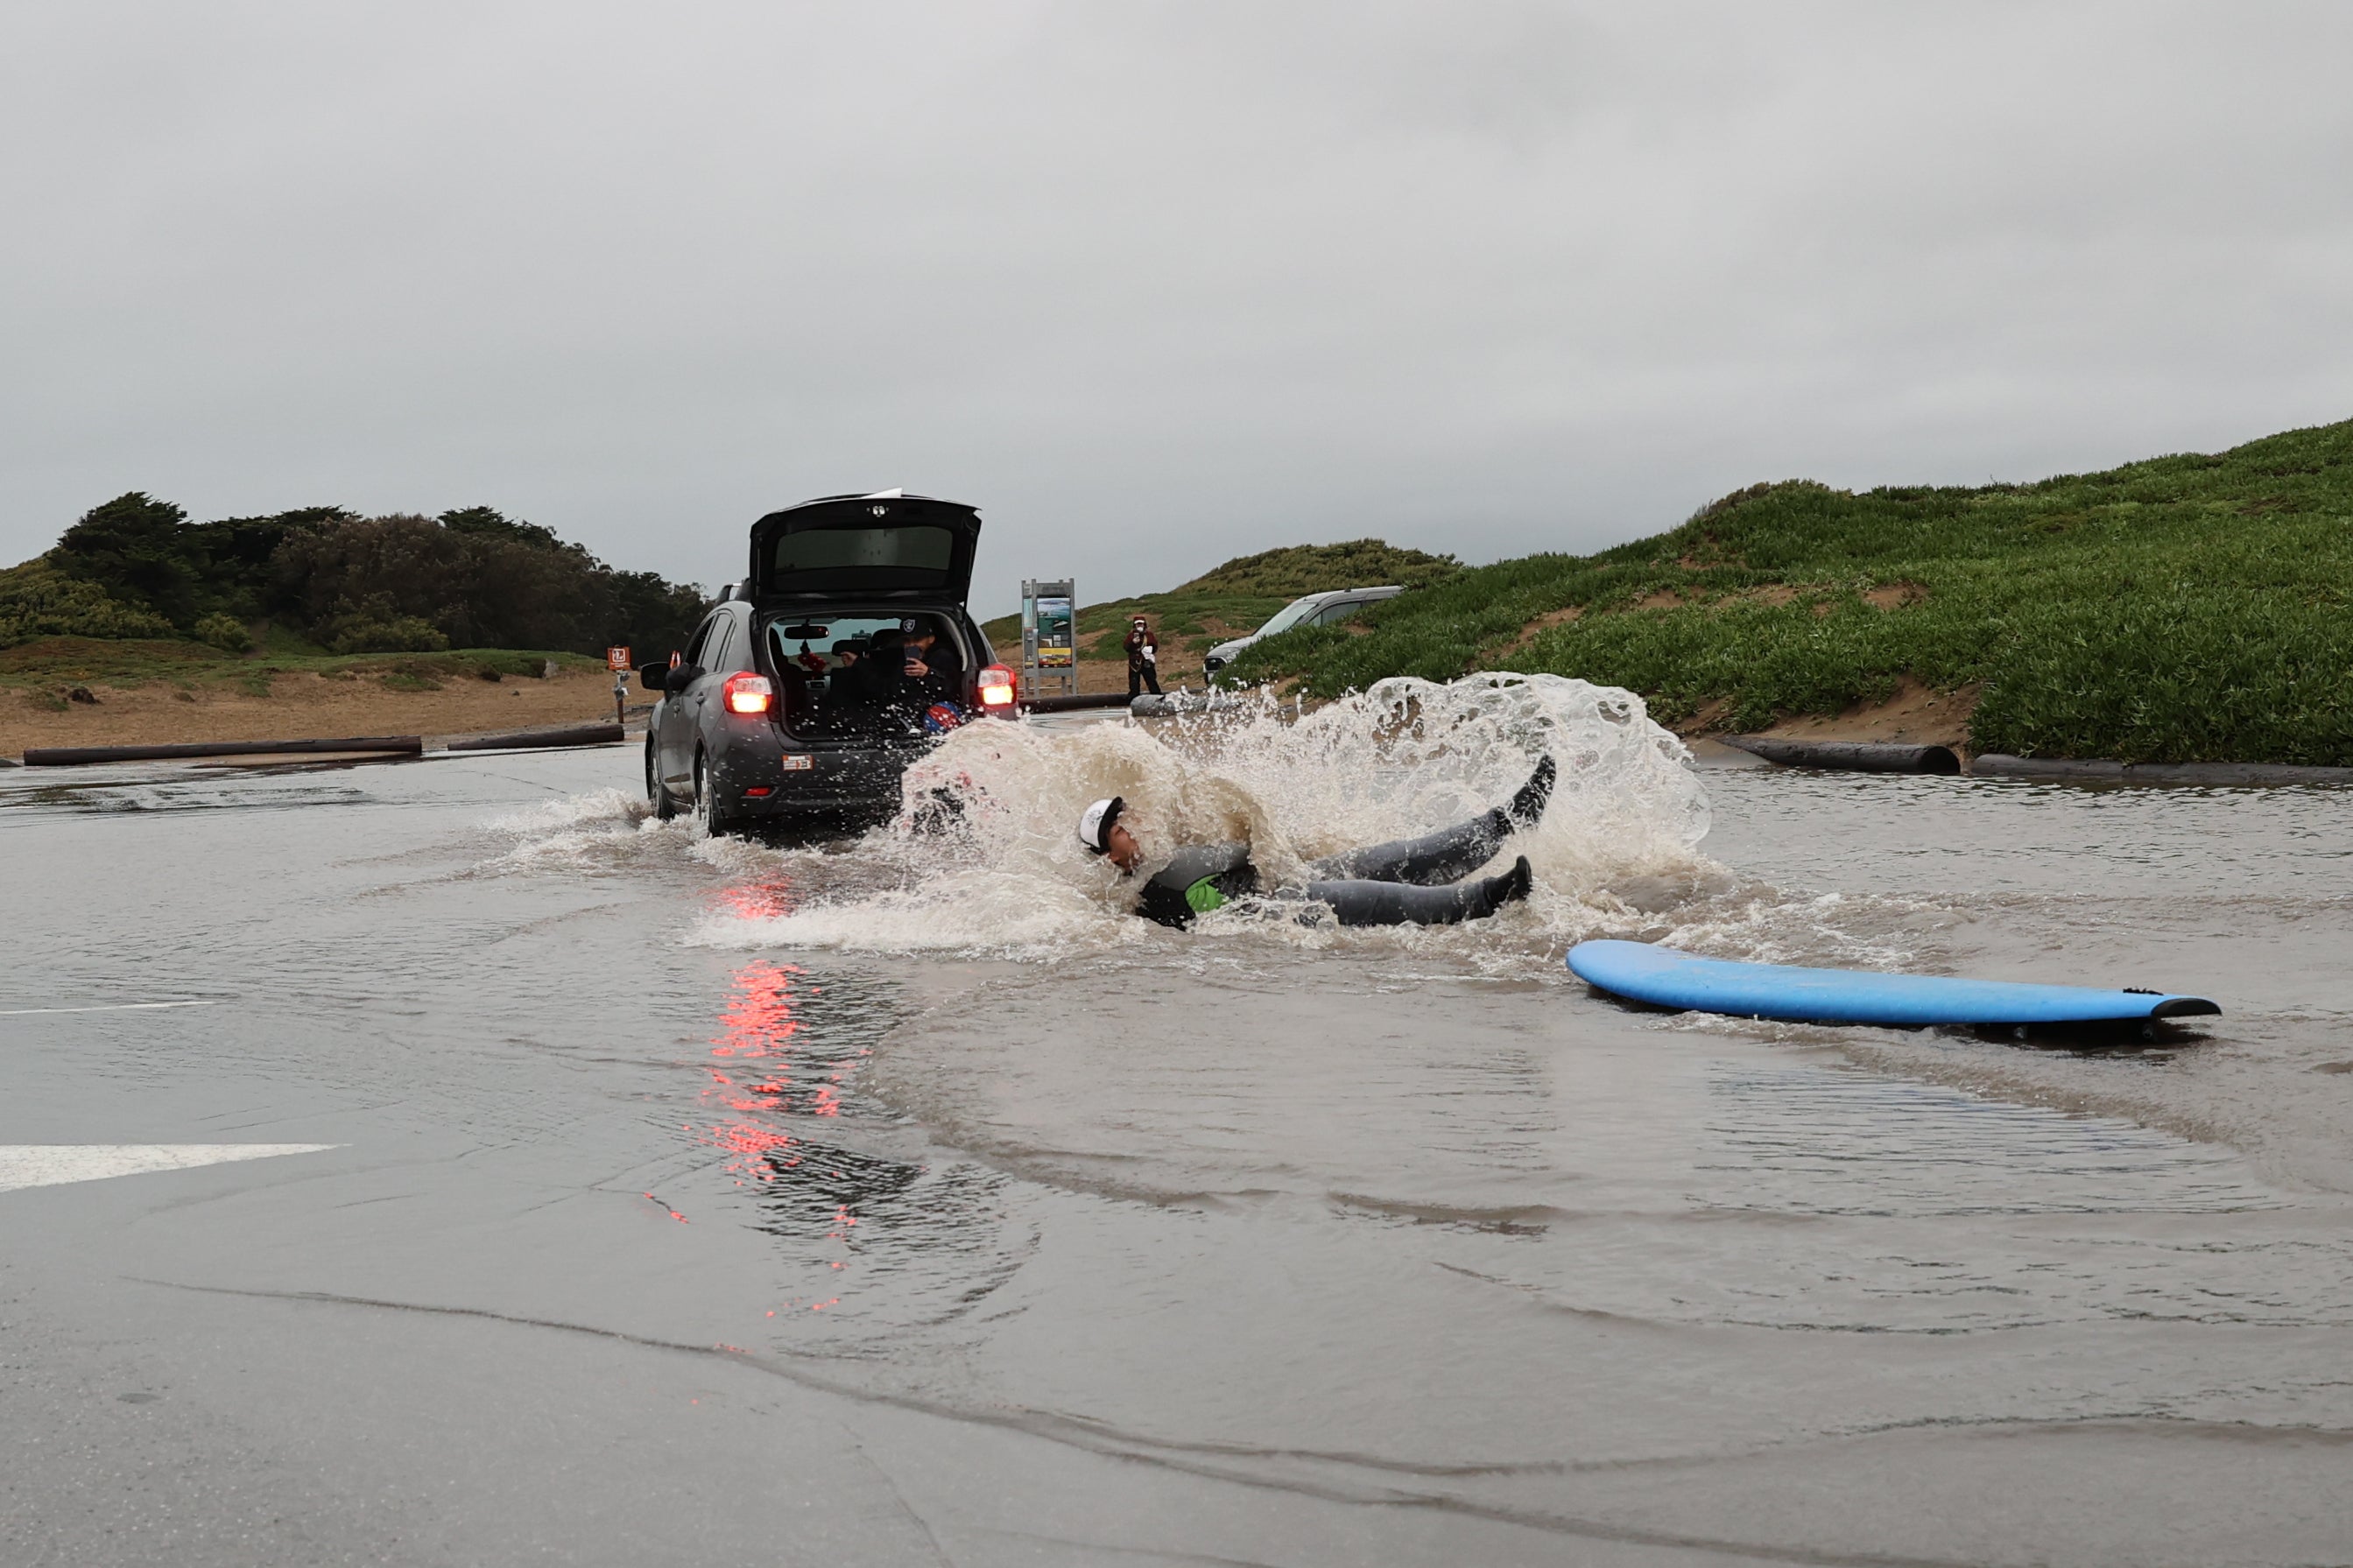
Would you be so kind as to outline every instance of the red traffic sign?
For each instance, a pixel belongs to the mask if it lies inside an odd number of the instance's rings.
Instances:
[[[607,652],[608,670],[622,671],[631,668],[630,649],[628,646],[608,647]]]

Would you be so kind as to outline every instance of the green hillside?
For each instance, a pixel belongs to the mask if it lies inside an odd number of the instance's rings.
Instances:
[[[1134,616],[1145,615],[1161,638],[1161,668],[1171,679],[1197,678],[1203,654],[1218,643],[1252,631],[1286,604],[1303,594],[1349,587],[1398,584],[1414,587],[1444,579],[1462,570],[1455,559],[1367,539],[1334,544],[1287,546],[1233,559],[1167,592],[1098,603],[1080,609],[1077,631],[1082,659],[1124,659],[1124,627]],[[1021,643],[1018,614],[987,622],[984,630],[1002,657],[1016,657]]]
[[[337,507],[311,507],[269,515],[192,523],[182,507],[132,491],[86,511],[43,556],[0,572],[0,650],[53,638],[185,640],[236,656],[249,652],[350,655],[466,648],[562,649],[591,656],[617,642],[660,650],[678,646],[704,610],[701,590],[649,574],[617,571],[548,529],[480,506],[431,516],[363,517]]]
[[[1756,486],[1708,505],[1676,530],[1589,556],[1535,555],[1462,572],[1338,627],[1294,631],[1251,650],[1237,678],[1293,677],[1324,696],[1398,673],[1447,680],[1476,668],[1560,673],[1640,690],[1662,720],[1744,731],[1888,699],[1904,680],[1977,696],[1968,738],[1974,749],[2046,756],[2353,764],[2353,422],[2284,433],[2214,455],[2172,455],[2102,472],[1976,488],[1889,487],[1856,494],[1802,480]]]

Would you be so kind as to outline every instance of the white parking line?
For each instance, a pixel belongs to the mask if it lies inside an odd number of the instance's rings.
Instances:
[[[216,1000],[195,1000],[132,1004],[97,1005],[84,1006],[6,1009],[0,1009],[0,1016],[89,1013],[117,1010],[148,1010],[200,1006],[216,1005]]]
[[[0,1145],[0,1192],[21,1188],[69,1183],[222,1163],[328,1151],[343,1145],[255,1144],[6,1145]]]

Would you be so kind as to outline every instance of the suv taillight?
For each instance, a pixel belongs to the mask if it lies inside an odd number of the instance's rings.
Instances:
[[[767,678],[749,671],[730,676],[723,685],[723,698],[727,711],[739,714],[757,714],[768,711],[774,704],[774,688]]]
[[[993,665],[983,669],[977,679],[980,700],[986,709],[1011,708],[1016,699],[1016,679],[1012,670],[1002,665]]]

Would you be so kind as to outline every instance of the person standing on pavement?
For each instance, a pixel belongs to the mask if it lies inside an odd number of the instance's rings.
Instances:
[[[1128,659],[1129,696],[1132,700],[1146,688],[1155,696],[1161,693],[1156,667],[1158,638],[1144,616],[1133,617],[1131,627],[1124,644]]]

